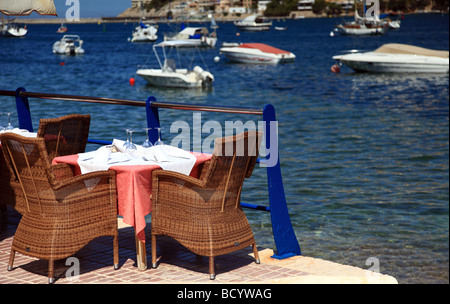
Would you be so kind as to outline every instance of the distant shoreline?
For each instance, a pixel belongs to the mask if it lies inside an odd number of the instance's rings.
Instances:
[[[63,23],[68,24],[78,24],[101,23],[132,23],[139,22],[139,17],[133,17],[110,17],[88,18],[82,18],[78,21],[67,21],[66,18],[33,18],[25,19],[21,18],[16,22],[23,24],[59,24]],[[190,22],[204,22],[210,20],[203,18],[204,19],[169,20],[165,18],[156,18],[152,19],[148,18],[148,19],[156,22],[165,23]],[[322,15],[310,15],[299,18],[279,17],[271,17],[267,19],[278,20],[280,19],[285,20],[297,20],[313,18],[329,18],[324,14]],[[214,18],[216,22],[232,22],[243,19],[243,16],[239,17]],[[430,11],[432,12],[410,13],[403,14],[401,15],[418,14],[448,14],[447,12],[443,12],[445,13]],[[348,14],[346,15],[332,16],[335,17],[351,17],[353,14]]]

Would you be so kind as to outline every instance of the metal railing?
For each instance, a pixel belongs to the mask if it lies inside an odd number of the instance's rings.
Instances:
[[[0,96],[10,96],[15,97],[16,104],[19,123],[19,127],[33,132],[33,129],[28,98],[34,98],[52,100],[59,100],[83,102],[121,105],[145,107],[147,118],[147,126],[151,128],[160,127],[159,110],[164,109],[182,110],[242,114],[261,115],[265,123],[264,132],[265,144],[266,150],[270,150],[270,145],[275,145],[278,150],[278,139],[277,134],[274,134],[275,142],[271,139],[271,124],[277,123],[275,109],[272,105],[268,104],[261,109],[242,107],[233,107],[187,104],[177,103],[158,102],[155,97],[149,97],[145,102],[121,99],[55,94],[38,93],[28,92],[23,88],[19,88],[15,91],[10,91],[0,90]],[[275,165],[266,166],[270,207],[263,206],[245,203],[240,202],[243,207],[270,212],[271,216],[272,230],[277,251],[273,257],[281,259],[301,254],[301,250],[293,229],[289,215],[284,190],[278,154]],[[99,144],[110,144],[110,142],[101,140],[89,139],[88,142]],[[149,133],[149,139],[154,143],[157,139],[157,131]]]

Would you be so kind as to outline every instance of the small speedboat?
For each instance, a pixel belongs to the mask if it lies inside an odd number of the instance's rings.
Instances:
[[[0,36],[11,37],[25,37],[28,31],[26,28],[27,27],[22,27],[18,25],[14,24],[0,24]]]
[[[81,55],[85,53],[84,49],[82,47],[83,42],[78,35],[64,35],[61,40],[54,43],[53,48],[53,53],[61,55]]]
[[[152,23],[145,23],[141,21],[137,27],[136,27],[132,33],[131,43],[132,42],[155,42],[158,38],[157,34],[158,28],[157,30],[157,25]]]
[[[393,43],[386,44],[371,52],[355,52],[348,54],[333,56],[334,59],[344,64],[358,72],[404,73],[449,73],[449,51],[445,51],[433,50],[415,46],[403,44],[398,44]]]
[[[211,48],[215,47],[217,40],[217,35],[214,30],[211,34],[206,27],[184,27],[181,31],[172,36],[165,36],[164,39],[166,41],[186,41],[190,43],[186,44],[180,44],[180,47],[187,47],[191,46],[204,47],[211,47]]]
[[[272,25],[272,22],[267,20],[267,19],[262,16],[258,15],[252,15],[242,19],[244,20],[235,21],[234,24],[238,28],[243,31],[269,31]]]
[[[57,32],[58,33],[66,33],[68,29],[67,27],[63,22],[58,29]]]
[[[272,64],[292,62],[295,61],[295,55],[291,52],[279,49],[266,44],[260,43],[244,43],[237,46],[229,46],[220,48],[220,53],[224,55],[227,59],[234,62],[245,63],[257,63]]]
[[[174,58],[170,58],[167,54],[171,51],[166,52],[165,48],[173,49],[174,47],[177,51],[179,47],[185,47],[196,48],[196,45],[187,41],[164,41],[153,46],[153,50],[160,67],[155,69],[151,68],[142,69],[138,69],[136,73],[147,81],[149,85],[164,87],[183,88],[199,88],[212,86],[214,79],[213,75],[199,66],[195,66],[192,70],[185,68],[181,68],[177,67]],[[159,53],[162,53],[163,57],[161,59]],[[180,57],[178,53],[174,57]]]

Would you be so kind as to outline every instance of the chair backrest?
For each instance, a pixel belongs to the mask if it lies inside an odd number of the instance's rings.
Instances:
[[[0,139],[5,160],[12,174],[19,183],[23,191],[28,211],[34,211],[42,213],[42,203],[50,201],[55,201],[55,197],[51,186],[57,184],[56,178],[52,171],[50,162],[49,162],[44,140],[43,138],[36,138],[24,137],[20,135],[12,133],[5,133],[0,135]]]
[[[45,119],[40,119],[38,132],[37,136],[44,138],[48,155],[50,162],[54,157],[82,153],[85,151],[86,146],[89,133],[90,123],[90,115],[71,114],[62,117]]]
[[[234,136],[225,137],[216,139],[214,150],[210,165],[204,178],[207,189],[215,189],[212,199],[221,206],[221,211],[231,207],[237,208],[240,204],[240,195],[244,179],[250,177],[255,166],[259,152],[259,143],[262,136],[262,132],[252,131],[247,131]]]

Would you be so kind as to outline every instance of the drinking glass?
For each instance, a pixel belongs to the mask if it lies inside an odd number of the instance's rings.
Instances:
[[[144,128],[146,131],[146,138],[142,145],[145,148],[149,148],[153,146],[153,145],[149,140],[149,130],[153,128]]]
[[[130,129],[127,129],[127,134],[129,134],[129,139],[128,143],[125,148],[127,152],[132,152],[136,150],[137,150],[137,148],[135,144],[133,144],[132,139],[132,134],[134,131]]]
[[[8,115],[8,124],[3,128],[6,130],[10,130],[14,129],[14,128],[11,123],[11,115],[14,113],[8,112],[2,114]]]
[[[156,146],[157,145],[164,145],[164,143],[161,139],[161,128],[159,127],[155,129],[159,130],[158,131],[158,139],[155,143],[154,145]]]
[[[130,130],[132,129],[126,128],[125,130],[127,134],[127,138],[124,144],[123,143],[123,148],[127,149],[127,147],[130,143]]]

